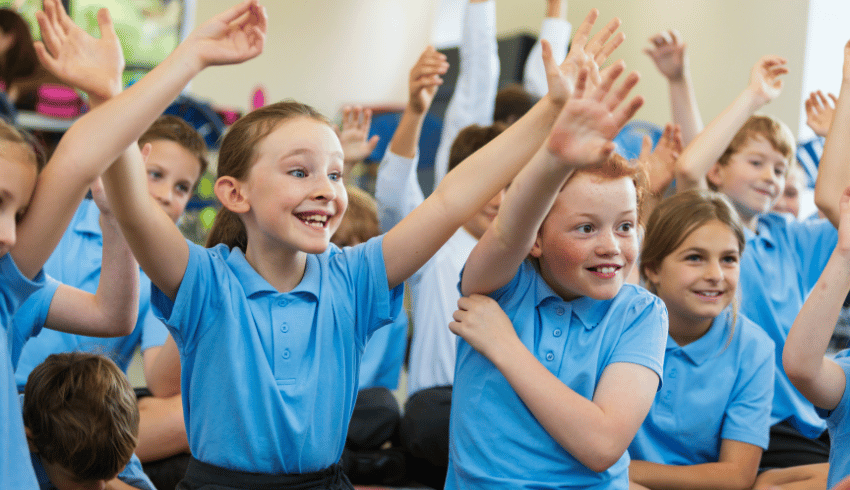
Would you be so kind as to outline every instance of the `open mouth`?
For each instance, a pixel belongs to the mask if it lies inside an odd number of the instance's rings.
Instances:
[[[725,293],[718,291],[694,291],[695,294],[702,299],[710,301],[715,301],[722,297]]]
[[[588,268],[589,271],[598,277],[607,279],[615,276],[618,271],[623,267],[615,265],[599,265],[601,266],[592,267]]]
[[[323,229],[327,228],[329,216],[328,215],[313,213],[297,213],[296,216],[300,221],[306,225],[316,229]]]

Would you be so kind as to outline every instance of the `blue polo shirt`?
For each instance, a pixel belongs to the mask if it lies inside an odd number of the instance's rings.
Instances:
[[[122,471],[117,475],[117,479],[130,486],[142,490],[157,490],[149,478],[144,472],[140,461],[137,456],[132,454],[130,461]],[[47,475],[40,457],[36,453],[31,453],[31,460],[40,490],[57,490]]]
[[[587,488],[628,489],[628,457],[627,452],[607,471],[597,473],[585,467],[556,442],[534,417],[501,373],[484,357],[459,338],[451,411],[450,434],[450,455],[446,489],[486,488],[491,489]],[[492,294],[512,322],[521,341],[547,369],[580,395],[592,400],[599,378],[609,364],[626,362],[644,366],[656,372],[661,380],[665,342],[667,335],[667,311],[661,300],[639,287],[627,283],[613,299],[602,301],[584,297],[569,302],[561,299],[546,283],[528,260],[509,283]]]
[[[845,349],[837,354],[834,359],[843,370],[845,375],[845,388],[841,399],[836,407],[830,411],[818,409],[818,413],[825,418],[829,432],[831,444],[829,459],[829,468],[827,488],[831,489],[844,478],[850,476],[850,349]]]
[[[769,441],[770,415],[773,399],[774,361],[774,344],[761,329],[739,314],[732,330],[731,306],[717,317],[708,331],[699,339],[681,347],[668,335],[664,366],[663,389],[657,394],[650,411],[629,448],[629,454],[632,459],[670,465],[692,465],[719,461],[721,439],[740,441],[766,449]]]
[[[25,438],[20,403],[15,385],[11,361],[8,349],[10,342],[10,338],[8,326],[14,313],[28,297],[42,287],[45,281],[44,274],[40,272],[34,280],[30,280],[22,274],[15,264],[10,254],[0,255],[0,325],[3,329],[4,338],[0,342],[0,413],[0,443],[4,449],[0,453],[0,489],[37,489],[38,487],[32,467],[29,463],[29,450]]]
[[[51,277],[45,275],[45,285],[27,298],[23,305],[14,315],[9,330],[9,350],[13,369],[17,369],[18,363],[22,350],[28,341],[40,333],[48,315],[50,304],[60,283]],[[32,319],[25,321],[15,321],[21,318],[27,318]],[[22,390],[23,386],[19,384],[18,389]]]
[[[261,473],[301,473],[319,471],[340,460],[357,392],[360,359],[369,336],[378,328],[391,323],[401,310],[403,286],[388,290],[381,235],[361,245],[340,249],[333,244],[321,255],[308,255],[304,275],[297,287],[286,293],[278,292],[250,266],[240,249],[229,250],[222,244],[208,250],[189,242],[189,261],[174,303],[155,287],[152,293],[152,306],[170,329],[181,354],[184,413],[191,453],[203,462],[234,470]]]
[[[817,414],[812,404],[791,384],[782,365],[782,353],[788,333],[807,296],[820,276],[837,242],[837,229],[826,219],[795,221],[791,215],[771,213],[758,216],[757,234],[745,229],[747,242],[741,261],[739,290],[741,294],[741,313],[763,329],[774,342],[776,350],[776,370],[771,425],[787,420],[804,435],[811,438],[818,437],[825,428],[825,423]]]
[[[86,337],[47,329],[36,332],[43,323],[56,288],[40,292],[21,308],[14,318],[15,330],[22,331],[33,330],[33,325],[39,325],[34,332],[38,334],[28,341],[21,352],[16,371],[16,381],[19,388],[23,387],[30,372],[52,353],[82,351],[109,356],[124,372],[128,369],[136,348],[140,346],[143,351],[148,348],[163,345],[168,335],[167,329],[153,314],[150,308],[150,280],[140,271],[139,311],[136,326],[132,334],[123,337],[109,338]],[[99,223],[100,212],[93,200],[83,200],[61,240],[44,267],[46,273],[60,282],[91,293],[96,292],[101,273],[103,238]]]
[[[391,324],[376,331],[371,337],[366,345],[361,362],[359,380],[359,389],[374,387],[382,387],[392,390],[397,389],[407,347],[408,319],[406,312],[402,310]]]

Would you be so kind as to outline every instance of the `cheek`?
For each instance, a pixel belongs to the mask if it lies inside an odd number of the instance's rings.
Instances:
[[[553,272],[569,273],[580,266],[586,261],[590,251],[588,243],[584,241],[562,238],[556,239],[544,240],[541,245],[542,251],[542,256],[545,257]]]

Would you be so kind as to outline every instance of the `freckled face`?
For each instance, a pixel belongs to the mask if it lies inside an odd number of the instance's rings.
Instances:
[[[636,190],[632,178],[603,179],[587,173],[580,173],[573,178],[559,194],[553,207],[543,224],[531,254],[539,259],[541,274],[553,290],[565,300],[586,296],[596,299],[611,299],[618,293],[634,264],[638,249],[636,228],[637,220]]]

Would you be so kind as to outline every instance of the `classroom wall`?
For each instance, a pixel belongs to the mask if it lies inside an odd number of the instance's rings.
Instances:
[[[368,104],[405,103],[408,72],[423,46],[433,39],[436,12],[461,12],[465,0],[282,0],[265,3],[270,19],[267,49],[258,59],[237,67],[213,67],[197,77],[191,91],[225,105],[248,108],[250,90],[259,83],[266,85],[270,101],[291,97],[313,104],[330,116],[343,104],[354,102]],[[784,94],[762,111],[780,117],[797,134],[803,98],[802,83],[810,3],[824,0],[602,0],[569,0],[568,20],[577,26],[591,6],[600,9],[603,21],[619,15],[628,41],[615,54],[643,75],[638,90],[648,101],[637,117],[660,124],[670,120],[667,84],[642,51],[650,35],[661,29],[678,28],[688,45],[697,97],[705,122],[714,117],[745,87],[751,67],[763,54],[777,54],[788,58],[791,73],[786,77]],[[521,31],[537,33],[545,5],[544,0],[497,0],[498,33],[503,36]],[[201,22],[236,1],[230,0],[206,0],[197,2],[196,22]]]

